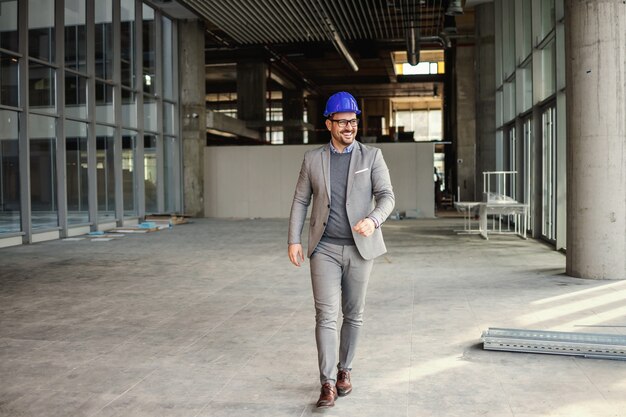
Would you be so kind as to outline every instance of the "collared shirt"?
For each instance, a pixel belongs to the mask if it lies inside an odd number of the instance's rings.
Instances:
[[[354,140],[353,143],[348,146],[349,147],[344,148],[343,152],[341,153],[350,153],[353,151],[355,144]],[[330,143],[330,151],[333,153],[340,153],[333,145],[332,140]]]

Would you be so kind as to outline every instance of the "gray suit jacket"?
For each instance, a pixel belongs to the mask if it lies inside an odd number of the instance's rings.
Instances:
[[[380,225],[388,218],[395,204],[395,199],[387,166],[379,149],[356,142],[352,152],[347,183],[346,200],[346,209],[351,228],[362,218],[370,217],[376,219]],[[307,256],[310,257],[323,235],[330,211],[330,144],[311,150],[305,153],[292,204],[289,226],[288,244],[301,243],[301,236],[309,204],[313,196],[313,204],[311,212]],[[379,227],[371,236],[365,238],[352,230],[355,243],[363,259],[372,259],[386,252],[382,231]]]

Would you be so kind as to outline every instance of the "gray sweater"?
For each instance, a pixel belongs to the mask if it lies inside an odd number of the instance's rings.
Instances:
[[[349,166],[352,153],[335,153],[331,152],[330,167],[330,186],[331,192],[329,217],[321,240],[328,243],[339,245],[355,245],[351,229],[346,210],[346,203],[347,181],[349,173]]]

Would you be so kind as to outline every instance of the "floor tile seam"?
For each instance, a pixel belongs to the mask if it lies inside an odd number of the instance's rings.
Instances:
[[[214,326],[207,332],[203,333],[194,340],[191,344],[182,346],[177,350],[173,351],[173,353],[176,353],[183,349],[187,348],[191,346],[198,340],[206,336],[222,324],[229,319],[241,309],[239,309],[234,313],[223,320]],[[171,319],[182,312],[186,309],[188,309],[188,305],[179,309],[178,309],[154,324],[155,328]],[[116,349],[123,345],[127,343],[131,343],[138,338],[148,329],[144,329],[136,334],[128,340],[122,342],[113,348]],[[208,294],[203,297],[204,301],[213,296],[213,294]],[[252,299],[249,303],[241,308],[244,308],[251,303],[254,299]],[[202,301],[199,301],[195,304],[202,304]]]
[[[198,417],[202,413],[203,413],[206,408],[214,402],[215,398],[218,398],[218,395],[220,395],[226,386],[234,379],[235,373],[233,372],[230,377],[225,381],[220,389],[215,393],[213,395],[207,402],[193,417]],[[246,361],[246,365],[248,363],[249,359]]]
[[[216,392],[213,396],[207,403],[194,417],[198,417],[211,403],[213,403],[216,398],[219,398],[219,396],[228,384],[233,380],[235,376],[235,372],[233,372],[231,377],[222,385],[221,389]],[[245,363],[241,366],[245,368],[250,361],[251,363],[252,359],[257,355],[251,355],[245,362]],[[303,412],[305,411],[307,407],[305,406]],[[295,314],[295,310],[292,314],[292,315]]]
[[[275,332],[270,335],[267,339],[268,342],[286,326],[289,321],[289,319],[296,315],[300,309],[303,304],[304,306],[305,300],[302,300],[300,304],[295,308],[292,311],[289,315],[289,316],[284,319],[281,325],[277,328]]]
[[[95,393],[88,392],[68,391],[50,390],[34,388],[33,392],[49,391],[56,394],[67,393],[78,394],[82,395],[87,394],[87,398],[79,402],[80,403],[74,409],[78,409],[89,402],[93,398],[98,395]],[[25,397],[26,394],[20,394],[18,397],[11,401],[0,405],[0,411],[2,411],[2,407],[9,406],[17,401]],[[34,404],[36,405],[44,402],[47,399],[39,397],[33,402],[29,403],[29,406]]]
[[[197,343],[203,338],[207,336],[214,331],[214,330],[222,325],[235,316],[239,312],[247,307],[260,297],[255,297],[250,299],[250,301],[234,312],[225,318],[214,326],[208,331],[202,334],[190,343],[186,345],[181,346],[181,348],[174,353],[179,352],[184,349],[188,349]]]
[[[89,417],[94,417],[101,413],[105,408],[116,401],[121,398],[146,379],[155,372],[157,368],[153,369],[146,375],[130,387],[120,394],[108,402],[106,404],[96,411],[89,415]],[[114,414],[118,416],[119,413]]]
[[[580,366],[581,362],[582,361],[576,360],[576,358],[572,358],[576,366],[583,374],[587,380],[602,397],[605,401],[609,402],[610,400],[601,389],[600,389],[581,365]]]

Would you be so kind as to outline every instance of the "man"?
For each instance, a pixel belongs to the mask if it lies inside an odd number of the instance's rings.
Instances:
[[[324,115],[331,139],[329,144],[305,153],[291,208],[288,242],[289,260],[298,267],[304,260],[301,236],[308,207],[313,196],[313,204],[311,212],[307,255],[310,259],[311,278],[316,312],[316,339],[320,374],[321,392],[317,407],[333,407],[336,397],[349,394],[352,389],[350,374],[363,315],[366,290],[374,258],[386,252],[380,227],[392,211],[395,201],[388,169],[379,149],[366,146],[356,141],[359,109],[355,98],[347,92],[338,92],[328,99]],[[337,323],[340,304],[343,312],[343,322],[338,344]]]

